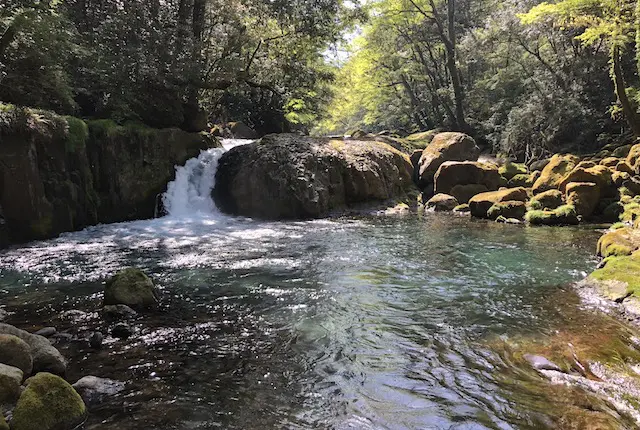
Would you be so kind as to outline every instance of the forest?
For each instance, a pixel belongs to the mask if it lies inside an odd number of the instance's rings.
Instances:
[[[587,152],[640,132],[637,104],[640,99],[636,43],[640,43],[640,3],[623,0],[566,0],[550,3],[533,0],[381,0],[356,2],[337,0],[173,0],[119,1],[75,0],[3,0],[0,15],[0,101],[87,118],[110,118],[119,123],[140,122],[153,127],[179,127],[190,132],[228,121],[243,121],[262,133],[294,131],[330,134],[389,131],[401,135],[436,129],[468,132],[481,144],[509,158],[530,161],[563,150]]]

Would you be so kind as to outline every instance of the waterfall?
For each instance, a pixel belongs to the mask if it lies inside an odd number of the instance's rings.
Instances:
[[[168,184],[167,190],[162,199],[166,213],[172,217],[183,218],[198,215],[213,215],[219,213],[211,196],[212,189],[215,185],[215,176],[220,158],[226,150],[219,148],[202,151],[198,157],[188,160],[184,166],[177,167],[175,180]]]

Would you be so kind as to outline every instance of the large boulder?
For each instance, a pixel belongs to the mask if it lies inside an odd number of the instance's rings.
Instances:
[[[138,269],[134,268],[128,268],[114,275],[106,284],[104,295],[104,305],[125,305],[134,308],[152,308],[158,306],[158,295],[155,287],[152,281],[145,273]]]
[[[577,167],[566,175],[561,181],[558,188],[565,193],[569,183],[585,183],[589,182],[594,183],[599,187],[602,197],[615,195],[616,189],[612,177],[613,171],[605,166],[599,165],[589,167]]]
[[[552,210],[562,206],[564,202],[563,197],[564,197],[562,192],[554,189],[555,190],[549,190],[536,195],[531,201],[530,204],[531,208],[539,210],[546,209]]]
[[[15,367],[0,364],[0,405],[12,403],[16,401],[20,395],[21,391],[21,384],[24,376],[22,371]],[[2,410],[0,407],[0,414],[2,414]]]
[[[532,210],[528,212],[525,217],[525,220],[532,225],[546,225],[550,226],[563,225],[574,225],[579,223],[578,215],[574,206],[572,205],[564,205],[552,210]]]
[[[125,386],[124,382],[91,376],[85,376],[72,385],[75,390],[79,393],[86,405],[93,405],[101,403],[108,398],[117,394],[124,390]]]
[[[442,163],[436,173],[434,179],[434,189],[435,193],[451,194],[452,189],[459,185],[481,185],[490,191],[496,191],[503,182],[503,181],[496,167],[482,163],[469,161],[463,162],[450,161]]]
[[[479,184],[469,184],[467,185],[457,185],[452,188],[450,192],[450,195],[454,196],[459,203],[463,204],[468,203],[471,198],[478,194],[490,191],[485,185]]]
[[[453,196],[445,194],[437,194],[429,200],[426,204],[426,209],[434,211],[439,212],[451,211],[458,206],[458,201]]]
[[[626,158],[626,163],[634,170],[635,174],[640,174],[640,144],[635,144],[630,150]]]
[[[599,240],[597,246],[597,254],[602,257],[621,256],[631,255],[632,254],[640,249],[640,232],[639,230],[626,227],[615,230],[612,230],[604,234]]]
[[[20,397],[13,413],[11,424],[11,430],[70,430],[75,428],[84,421],[87,412],[85,404],[80,396],[71,385],[61,378],[49,373],[40,373],[27,380],[26,388]]]
[[[558,189],[565,176],[574,169],[579,162],[579,158],[572,155],[562,155],[558,154],[553,156],[549,162],[544,168],[532,188],[533,193],[536,194],[552,189]]]
[[[37,335],[29,333],[7,324],[0,323],[0,334],[6,334],[15,336],[19,338],[29,345],[30,350],[33,361],[33,373],[42,372],[49,372],[62,375],[66,372],[66,362],[58,350],[51,344],[47,338]]]
[[[480,150],[476,144],[475,140],[466,134],[460,133],[449,132],[437,134],[423,152],[419,164],[419,171],[418,186],[422,189],[428,188],[433,182],[434,177],[440,166],[447,161],[475,161],[480,154]]]
[[[526,203],[523,201],[505,201],[493,204],[487,212],[487,217],[490,219],[495,220],[501,217],[508,219],[513,219],[522,220],[524,217],[527,211]]]
[[[507,189],[479,194],[470,199],[469,203],[472,216],[482,218],[487,218],[489,209],[496,203],[511,201],[515,201],[526,202],[529,197],[525,188],[519,187],[520,188]]]
[[[31,350],[28,344],[18,337],[13,335],[5,334],[0,334],[0,363],[3,364],[19,368],[26,376],[31,375],[33,367],[33,360],[31,356]]]
[[[566,198],[567,204],[574,206],[578,215],[586,218],[592,215],[598,205],[600,198],[600,187],[596,184],[592,182],[571,182],[566,187]]]
[[[269,219],[305,219],[322,217],[347,208],[381,203],[404,198],[408,192],[416,191],[412,178],[413,169],[408,155],[382,142],[349,140],[345,141],[285,134],[266,136],[256,143],[234,148],[221,157],[216,176],[216,184],[213,194],[218,207],[223,211],[232,214]]]
[[[251,128],[242,122],[232,122],[227,125],[233,139],[256,139],[259,137],[256,131]]]

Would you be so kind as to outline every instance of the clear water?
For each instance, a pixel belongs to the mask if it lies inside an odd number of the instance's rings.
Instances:
[[[87,429],[263,429],[267,428],[444,429],[556,428],[553,399],[541,400],[532,385],[547,383],[533,371],[512,360],[495,342],[551,336],[584,313],[567,283],[581,278],[596,265],[592,255],[599,232],[576,228],[527,228],[439,215],[349,218],[306,222],[268,223],[202,211],[154,220],[99,226],[51,240],[14,248],[0,254],[0,303],[13,314],[8,321],[28,329],[53,324],[69,336],[59,338],[56,345],[70,359],[69,380],[89,374],[127,381],[127,391],[92,410]],[[134,336],[126,341],[107,337],[103,351],[92,351],[85,340],[93,330],[108,331],[109,327],[99,316],[102,280],[127,265],[146,269],[162,291],[163,305],[159,312],[140,316],[133,324]],[[203,201],[197,192],[184,205]]]

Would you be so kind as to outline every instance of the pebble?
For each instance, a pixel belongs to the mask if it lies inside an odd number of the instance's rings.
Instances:
[[[90,336],[89,340],[89,344],[91,348],[96,349],[101,349],[104,338],[103,334],[101,332],[97,331]]]
[[[54,327],[45,327],[35,332],[34,334],[42,336],[47,338],[52,336],[56,334],[57,332],[56,328]]]

